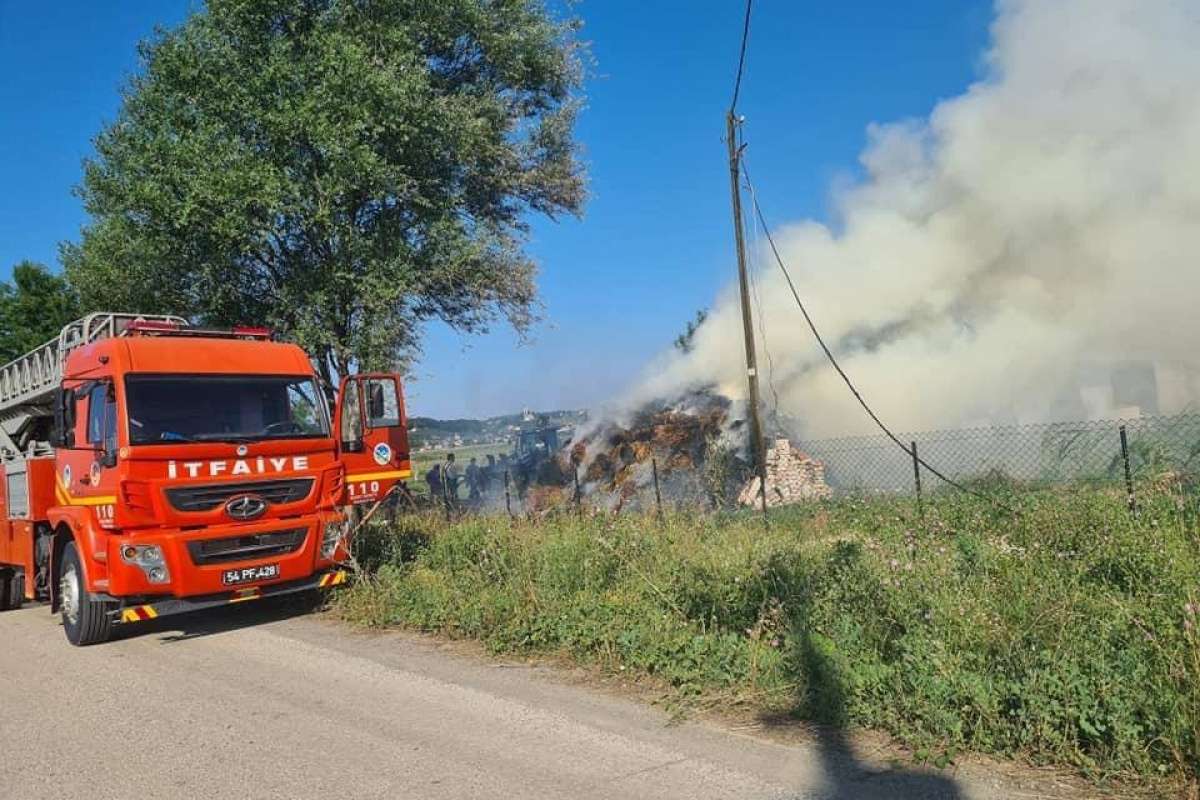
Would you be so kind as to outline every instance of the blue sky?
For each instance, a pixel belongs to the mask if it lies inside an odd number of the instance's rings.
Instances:
[[[582,220],[535,221],[530,249],[541,265],[540,283],[546,318],[525,347],[502,326],[488,336],[463,338],[437,325],[430,326],[425,356],[408,387],[411,413],[440,417],[485,415],[529,408],[578,407],[601,403],[632,381],[648,360],[668,344],[697,309],[709,306],[733,276],[727,168],[721,135],[731,87],[743,7],[740,0],[586,0],[577,6],[596,62],[578,132],[590,170],[591,199]],[[740,110],[747,118],[748,151],[761,201],[772,221],[828,217],[831,185],[856,175],[867,124],[926,115],[939,99],[957,94],[978,77],[992,10],[987,0],[849,0],[838,4],[811,0],[757,0]],[[159,25],[175,25],[200,4],[194,0],[124,0],[116,3],[64,0],[54,3],[0,2],[0,277],[23,257],[55,265],[58,242],[75,238],[86,217],[72,191],[96,131],[117,114],[121,86],[137,66],[136,43]]]

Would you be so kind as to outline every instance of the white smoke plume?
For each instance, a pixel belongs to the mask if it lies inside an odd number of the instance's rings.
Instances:
[[[1081,418],[1147,411],[1176,412],[1191,406],[1200,392],[1200,72],[1200,3],[1195,0],[999,0],[983,78],[960,96],[937,105],[927,119],[871,126],[862,159],[866,178],[837,196],[837,218],[832,226],[808,221],[776,228],[776,241],[817,324],[869,401],[899,431],[999,422]],[[759,343],[765,403],[800,420],[800,436],[825,436],[872,431],[870,423],[820,354],[769,254],[759,250],[757,284],[771,365]],[[723,294],[688,355],[667,355],[635,392],[634,401],[675,395],[689,387],[713,383],[735,399],[744,396],[745,364],[736,292]],[[772,199],[762,194],[768,166],[755,163],[752,149],[747,156],[768,216]],[[1140,370],[1141,387],[1122,385]]]

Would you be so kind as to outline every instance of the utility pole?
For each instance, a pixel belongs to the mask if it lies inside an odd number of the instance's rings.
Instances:
[[[748,386],[748,398],[751,445],[755,465],[760,481],[760,495],[764,516],[767,510],[766,487],[767,477],[766,456],[759,413],[760,403],[756,353],[746,259],[740,186],[740,149],[737,142],[737,129],[738,121],[734,109],[730,108],[727,117],[727,139],[731,185],[731,192],[742,316],[745,342]]]

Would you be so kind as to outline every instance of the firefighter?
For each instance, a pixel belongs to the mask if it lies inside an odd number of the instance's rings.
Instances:
[[[497,464],[495,454],[487,454],[487,464],[481,468],[481,490],[485,495],[491,492],[493,484],[497,479]]]
[[[465,477],[468,489],[469,496],[469,500],[474,501],[478,501],[481,497],[481,488],[482,482],[481,469],[478,464],[476,457],[471,457],[465,471]]]
[[[457,505],[460,475],[456,463],[455,454],[452,452],[447,454],[445,464],[442,469],[442,479],[444,496],[448,505],[452,508]]]
[[[434,464],[425,474],[424,478],[428,485],[431,497],[434,501],[443,496],[443,486],[441,464]]]

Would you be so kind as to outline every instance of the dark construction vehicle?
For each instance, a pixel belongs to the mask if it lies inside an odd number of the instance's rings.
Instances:
[[[571,437],[569,430],[564,437],[558,426],[551,424],[549,417],[541,414],[531,419],[514,434],[511,458],[512,470],[518,492],[522,497],[530,484],[563,485],[567,479],[557,458],[562,447]]]

